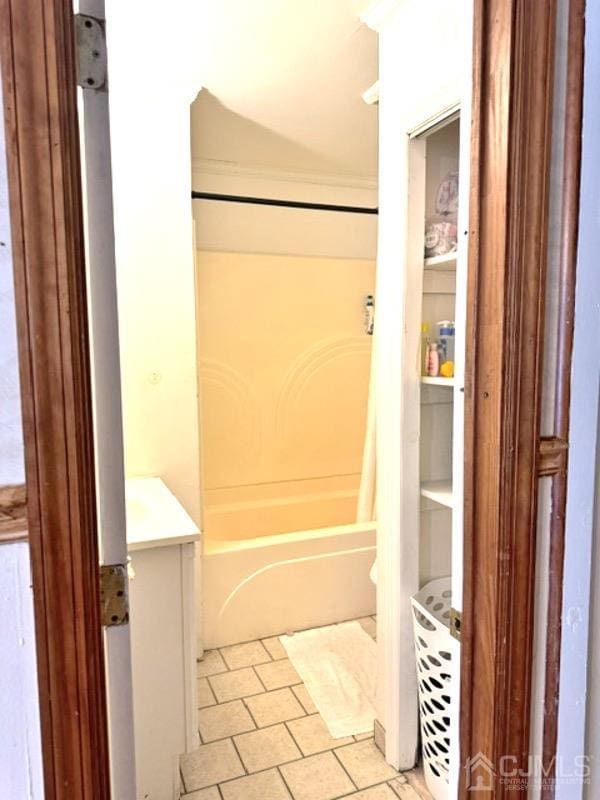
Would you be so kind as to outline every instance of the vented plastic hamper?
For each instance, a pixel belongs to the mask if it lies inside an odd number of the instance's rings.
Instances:
[[[447,800],[450,758],[451,696],[450,692],[452,644],[450,630],[451,578],[442,578],[429,582],[411,599],[413,611],[413,625],[414,629],[424,773],[428,789],[436,800]]]

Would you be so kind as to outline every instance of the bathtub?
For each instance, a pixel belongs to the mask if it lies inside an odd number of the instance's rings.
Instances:
[[[202,624],[201,639],[203,647],[208,649],[375,614],[375,588],[368,575],[376,553],[376,522],[333,526],[328,528],[235,540],[205,540],[203,546],[200,619]]]

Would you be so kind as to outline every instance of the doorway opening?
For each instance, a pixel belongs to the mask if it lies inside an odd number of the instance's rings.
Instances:
[[[184,777],[184,788],[187,794],[201,793],[210,796],[229,794],[233,796],[243,780],[245,788],[251,784],[265,794],[261,781],[266,779],[266,773],[276,779],[279,793],[289,794],[292,782],[297,788],[291,794],[302,796],[306,782],[303,773],[307,769],[306,759],[314,757],[304,755],[298,731],[296,738],[290,733],[289,726],[295,720],[284,720],[279,731],[303,756],[283,760],[272,767],[251,769],[252,747],[249,744],[244,758],[237,746],[242,740],[235,737],[257,736],[262,730],[270,734],[280,723],[261,727],[249,711],[252,698],[280,691],[272,682],[269,688],[267,684],[275,676],[276,683],[287,670],[288,682],[291,666],[281,664],[287,660],[276,656],[281,654],[280,646],[290,655],[285,645],[290,642],[273,641],[273,636],[268,636],[264,640],[254,638],[212,650],[213,655],[206,655],[199,668],[204,669],[211,660],[218,667],[211,675],[201,675],[200,686],[206,699],[212,700],[204,708],[216,707],[220,717],[213,726],[213,733],[222,724],[229,733],[200,744],[193,730],[187,741],[178,749],[165,744],[170,723],[175,720],[181,730],[186,713],[179,713],[182,706],[187,711],[195,712],[195,699],[189,704],[197,686],[196,676],[190,672],[190,656],[195,640],[195,628],[189,625],[193,598],[192,583],[197,572],[186,560],[194,562],[194,541],[198,538],[197,525],[192,516],[199,521],[200,481],[193,476],[198,470],[200,447],[197,432],[198,404],[195,394],[197,385],[193,374],[197,371],[196,328],[192,326],[192,335],[180,338],[180,322],[184,319],[189,333],[190,321],[194,322],[195,292],[189,288],[193,282],[193,268],[186,272],[176,297],[170,293],[184,259],[180,262],[180,253],[172,252],[172,258],[163,259],[162,270],[150,265],[149,256],[156,257],[157,242],[163,232],[158,224],[145,226],[145,249],[142,252],[149,262],[134,266],[129,274],[129,289],[137,290],[139,299],[144,301],[141,313],[134,315],[133,322],[123,334],[122,351],[127,357],[124,358],[123,378],[129,383],[123,394],[126,409],[125,439],[128,480],[158,481],[161,486],[168,487],[165,503],[172,506],[174,500],[178,509],[184,509],[183,517],[180,514],[176,525],[171,527],[180,529],[175,534],[171,531],[168,536],[163,528],[164,518],[160,516],[165,507],[157,508],[151,521],[160,523],[161,530],[143,540],[124,542],[123,526],[119,517],[119,491],[115,491],[114,475],[110,475],[110,467],[119,466],[117,434],[99,436],[96,429],[96,462],[92,458],[91,394],[88,394],[89,385],[93,385],[96,412],[101,419],[102,431],[109,431],[107,407],[116,414],[112,418],[114,431],[119,428],[120,409],[114,409],[114,378],[118,382],[118,374],[111,370],[114,366],[115,339],[111,303],[115,288],[110,281],[115,277],[111,272],[98,269],[107,265],[107,248],[98,246],[101,243],[111,242],[111,230],[108,236],[99,238],[98,218],[93,216],[99,210],[95,203],[107,198],[107,180],[110,178],[110,161],[107,162],[106,139],[97,136],[97,130],[93,130],[94,121],[98,123],[98,113],[105,122],[106,95],[84,93],[83,121],[90,126],[84,130],[86,191],[87,199],[95,201],[85,205],[90,273],[90,306],[94,381],[89,381],[89,354],[86,349],[86,321],[82,269],[84,263],[81,232],[75,222],[80,218],[78,213],[63,218],[49,211],[47,217],[40,216],[40,231],[54,241],[55,247],[47,251],[55,254],[59,267],[53,273],[59,283],[43,282],[36,274],[30,253],[37,253],[35,247],[23,248],[20,243],[15,258],[23,275],[19,286],[19,308],[31,366],[40,370],[35,374],[46,378],[50,373],[49,365],[61,364],[60,373],[65,385],[73,389],[74,404],[71,407],[64,393],[61,396],[52,382],[42,380],[50,395],[42,396],[39,391],[31,392],[28,425],[31,445],[28,451],[32,464],[42,464],[49,481],[32,484],[31,514],[35,537],[34,542],[35,585],[51,580],[52,570],[39,570],[48,561],[56,560],[57,552],[73,552],[82,559],[84,569],[73,569],[68,577],[72,581],[73,590],[66,599],[78,600],[79,606],[61,616],[74,651],[83,654],[74,664],[67,659],[62,661],[61,641],[49,641],[39,636],[39,645],[45,657],[48,672],[41,675],[41,685],[51,690],[44,696],[53,700],[42,707],[46,735],[50,729],[60,740],[61,702],[53,702],[63,696],[65,708],[76,708],[90,682],[92,700],[86,706],[90,718],[75,724],[77,715],[71,714],[71,737],[64,737],[67,749],[59,752],[71,753],[75,739],[89,757],[94,742],[109,742],[106,727],[117,719],[112,710],[122,711],[120,721],[126,723],[115,731],[120,734],[130,718],[126,705],[116,702],[119,699],[117,689],[121,688],[126,670],[115,671],[116,662],[111,660],[119,646],[121,654],[128,658],[129,632],[125,625],[120,630],[108,625],[104,628],[104,649],[99,641],[99,627],[90,628],[87,610],[94,623],[98,614],[97,593],[95,581],[96,562],[93,560],[97,550],[94,535],[96,530],[95,505],[93,491],[95,480],[99,493],[99,527],[102,555],[104,561],[108,554],[125,563],[124,549],[128,545],[133,559],[131,633],[135,644],[133,646],[133,662],[143,666],[144,678],[158,680],[155,684],[137,681],[134,690],[136,708],[133,710],[138,734],[136,735],[136,746],[142,742],[139,730],[145,730],[149,737],[154,734],[161,737],[163,763],[169,761],[169,786],[165,790],[176,796],[181,792],[177,761],[173,762],[173,751],[178,756],[183,750],[188,750],[183,762],[191,777],[190,793]],[[404,763],[409,766],[415,765],[417,688],[412,633],[407,631],[407,621],[412,625],[409,597],[420,589],[419,563],[421,554],[415,544],[419,542],[417,533],[425,528],[421,521],[421,514],[446,514],[448,482],[451,480],[452,495],[455,495],[458,475],[454,470],[448,475],[448,462],[454,460],[456,442],[452,441],[452,458],[448,458],[448,439],[441,440],[427,452],[421,453],[421,422],[428,422],[431,432],[440,421],[436,433],[447,432],[448,408],[433,419],[428,409],[425,412],[420,405],[426,390],[431,393],[454,391],[455,386],[438,382],[450,380],[456,383],[460,373],[460,341],[454,342],[454,359],[450,358],[451,342],[448,341],[454,321],[455,334],[459,340],[459,278],[461,240],[456,236],[456,302],[453,319],[423,319],[438,311],[425,311],[423,298],[425,281],[435,284],[452,278],[440,277],[445,271],[441,261],[426,263],[426,260],[444,258],[452,252],[452,247],[447,252],[423,253],[423,224],[427,221],[426,176],[427,150],[433,153],[433,137],[445,131],[432,132],[420,141],[410,141],[416,125],[420,131],[427,131],[428,125],[421,122],[436,115],[443,104],[439,102],[442,93],[437,83],[427,98],[420,85],[417,92],[420,101],[428,100],[418,107],[413,105],[405,118],[397,113],[401,108],[395,103],[386,104],[386,101],[381,102],[382,119],[385,117],[387,134],[379,140],[386,151],[389,167],[380,171],[380,200],[385,201],[386,214],[381,217],[378,235],[378,265],[386,265],[376,273],[375,308],[376,308],[375,334],[379,336],[382,328],[386,334],[383,338],[386,347],[375,349],[377,365],[390,371],[386,374],[385,392],[377,391],[377,459],[379,464],[383,444],[387,445],[387,461],[383,458],[384,464],[392,463],[391,454],[395,452],[402,460],[399,471],[386,469],[378,471],[378,486],[386,484],[379,496],[388,502],[385,508],[378,503],[377,550],[378,550],[376,585],[377,586],[378,610],[381,597],[388,606],[382,624],[381,615],[376,619],[384,637],[378,637],[377,649],[385,654],[384,660],[387,670],[382,686],[393,685],[393,692],[384,698],[384,715],[386,715],[380,734],[385,735],[385,750],[388,761],[398,761],[397,754],[393,759],[388,752],[397,751],[398,738],[402,739],[409,752]],[[508,573],[495,571],[501,555],[497,546],[499,541],[508,545],[511,553],[515,548],[509,531],[502,528],[503,538],[493,536],[505,517],[492,518],[494,509],[507,498],[502,494],[497,498],[497,482],[489,480],[478,485],[477,497],[491,497],[485,508],[472,500],[465,509],[481,515],[490,508],[489,527],[473,525],[474,515],[468,526],[471,541],[488,545],[472,549],[477,559],[469,565],[469,580],[465,581],[468,599],[466,613],[473,616],[473,597],[482,595],[489,613],[493,615],[492,645],[496,639],[509,642],[506,659],[515,659],[515,664],[524,672],[529,667],[528,653],[516,664],[516,646],[519,636],[529,636],[526,619],[515,633],[508,630],[509,613],[504,613],[504,608],[494,603],[494,596],[506,596],[502,593],[508,587],[525,585],[525,578],[531,573],[531,560],[527,555]],[[10,153],[13,161],[13,190],[17,200],[23,199],[23,207],[34,208],[50,199],[52,208],[78,209],[78,191],[67,191],[78,185],[79,163],[75,159],[72,136],[65,136],[66,120],[75,121],[74,92],[64,92],[62,89],[54,95],[61,113],[53,106],[40,108],[38,95],[31,90],[25,74],[19,72],[22,81],[9,83],[9,90],[34,118],[37,141],[40,141],[40,132],[47,134],[47,141],[61,141],[47,152],[51,154],[51,168],[58,153],[66,153],[63,172],[57,168],[49,171],[51,175],[68,175],[70,182],[53,182],[51,192],[32,195],[28,181],[24,181],[15,165],[24,168],[28,164],[24,155],[35,149],[27,132],[34,127],[22,128],[19,119],[13,115],[16,104],[7,103],[11,126],[20,137],[21,150]],[[520,291],[522,271],[513,253],[523,254],[532,237],[522,242],[522,231],[514,216],[519,197],[515,181],[508,181],[508,175],[516,175],[520,179],[520,172],[496,168],[496,163],[487,178],[499,182],[499,189],[507,198],[507,208],[511,209],[510,224],[502,228],[493,217],[494,205],[489,202],[495,195],[482,191],[473,193],[483,209],[481,222],[484,244],[498,269],[485,271],[479,277],[483,280],[475,288],[482,291],[482,286],[487,290],[487,304],[499,303],[497,316],[506,322],[512,313],[520,313],[531,327],[539,319],[534,315],[526,316],[522,298],[527,296]],[[509,389],[516,387],[511,396],[515,401],[520,382],[512,379],[507,383],[508,389],[499,383],[502,376],[503,362],[498,363],[498,352],[506,354],[510,377],[532,377],[531,383],[535,391],[537,377],[518,368],[521,366],[515,354],[503,338],[499,352],[497,339],[492,341],[493,330],[473,324],[473,342],[476,342],[478,359],[483,351],[497,369],[491,370],[486,360],[484,380],[496,383],[485,383],[488,400],[491,394],[493,402],[475,404],[473,408],[473,428],[487,430],[499,439],[498,452],[483,452],[482,438],[475,439],[479,451],[470,442],[475,464],[485,460],[493,471],[491,474],[506,475],[513,443],[509,436],[504,436],[504,407],[501,407],[499,388],[503,389],[502,400]],[[487,23],[496,18],[479,8],[482,24],[478,29],[480,51],[488,36],[501,55],[500,61],[511,66],[514,58],[515,69],[501,70],[499,73],[512,81],[514,75],[523,75],[527,80],[515,80],[517,89],[511,84],[505,89],[512,101],[514,89],[515,104],[522,103],[524,109],[536,85],[534,77],[548,73],[544,70],[550,39],[542,15],[536,17],[534,30],[546,30],[545,51],[529,47],[528,28],[521,17],[508,17],[506,30],[521,34],[498,40],[493,33],[499,29]],[[400,794],[406,793],[399,777],[379,780],[371,774],[363,779],[368,782],[363,789],[360,775],[365,766],[364,751],[368,749],[373,754],[373,748],[362,744],[367,739],[325,748],[326,756],[317,760],[335,766],[335,771],[342,781],[327,793],[340,796],[340,792],[348,794],[346,778],[358,793],[367,790],[388,796],[400,788]],[[466,716],[464,720],[463,743],[467,741],[469,747],[482,739],[495,747],[500,737],[507,734],[501,714],[494,717],[500,721],[493,731],[479,724],[480,717],[469,713],[481,697],[490,697],[495,714],[498,705],[502,712],[518,703],[501,696],[502,687],[492,686],[489,694],[469,698],[468,693],[472,686],[469,670],[472,662],[467,660],[465,670],[469,680],[463,681],[463,701],[466,703]],[[537,153],[535,141],[521,135],[509,136],[509,123],[493,114],[494,106],[488,103],[482,107],[481,96],[477,95],[479,117],[491,120],[499,127],[501,136],[497,137],[511,167],[514,154],[509,145],[518,145],[520,158],[530,167],[542,165],[536,174],[546,175],[544,153]],[[468,655],[470,660],[475,652],[476,677],[480,681],[491,680],[488,639],[478,635],[477,621],[471,618],[465,641],[468,643]],[[100,770],[87,759],[81,774],[77,773],[79,760],[68,759],[75,781],[88,788],[93,782],[102,787],[97,796],[106,796],[108,781],[105,765],[109,762],[103,758]],[[519,441],[523,473],[536,471],[532,456],[537,446],[534,414],[530,414],[531,441]],[[36,21],[38,34],[48,48],[32,48],[32,57],[43,51],[47,59],[58,58],[54,30],[45,29],[46,18]],[[33,424],[37,417],[34,411],[58,414],[64,423],[51,428],[57,447],[42,447],[48,440],[47,431],[40,430]],[[539,213],[531,215],[536,220],[536,242],[544,236],[544,200],[541,194],[524,187],[526,198]],[[131,148],[131,142],[118,144],[119,136],[115,135],[115,151],[127,153],[135,169],[140,168],[135,176],[138,180],[143,176],[143,168],[148,168],[149,162]],[[15,224],[21,235],[14,236],[17,243],[26,242],[38,247],[44,239],[17,215]],[[134,261],[130,247],[123,249],[123,230],[128,230],[120,221],[117,229],[117,263],[126,264],[129,269]],[[109,714],[107,716],[98,668],[102,664],[103,649],[108,655]],[[73,75],[67,71],[50,70],[46,61],[38,64],[38,73],[43,74],[53,86]],[[37,609],[44,631],[53,615],[61,610],[54,603],[54,594],[46,592],[49,609]],[[237,657],[253,661],[257,653],[263,658],[263,652],[269,655],[269,660],[238,667],[242,671],[249,670],[232,681],[230,675],[237,671],[231,668]],[[58,508],[57,517],[48,517],[46,501],[55,481],[52,480],[59,475],[59,486],[69,486],[69,492],[58,492],[52,497],[52,508]],[[260,691],[242,691],[240,686],[233,690],[241,693],[227,700],[227,683],[230,691],[237,681],[256,676],[255,686]],[[131,193],[120,193],[119,180],[127,171],[115,170],[115,199],[122,211],[131,199]],[[513,401],[505,411],[512,415],[508,433],[524,430],[517,423],[521,421],[521,406]],[[447,218],[448,208],[443,220],[433,220],[434,225],[439,224],[435,231],[438,238],[451,240],[452,222]],[[169,178],[173,180],[174,155],[168,162],[168,168],[163,165],[156,169],[163,180],[164,197],[168,197]],[[205,783],[210,768],[234,765],[234,770],[243,769],[239,776],[218,774],[211,783]],[[451,187],[456,183],[447,177],[452,174],[455,166],[441,180],[436,196],[442,194],[447,202],[455,192]],[[49,19],[56,22],[58,31],[69,30],[69,17],[62,18],[57,5],[48,10]],[[76,688],[75,697],[63,693],[57,665],[63,664],[65,674],[74,679],[64,683]],[[299,719],[314,717],[316,715],[309,713],[301,698],[309,702],[302,689],[291,691],[302,712]],[[401,715],[413,726],[413,737],[399,735],[400,727],[393,719]],[[526,261],[535,288],[539,288],[541,269],[535,260]],[[110,763],[115,769],[126,771],[133,761],[124,756],[126,748],[122,751],[121,758],[112,758]],[[143,406],[146,413],[151,407],[155,415],[138,415],[137,421],[131,411],[139,398],[144,397],[147,405]],[[535,123],[547,131],[548,103],[536,111]],[[61,776],[64,765],[58,763],[48,747],[45,752],[46,763]],[[385,79],[381,87],[381,97],[398,101],[399,95],[393,92],[398,88],[397,82],[387,84],[391,88],[386,95]],[[152,707],[151,725],[140,727],[140,719],[137,716],[145,707]],[[21,69],[23,60],[4,58],[4,66],[12,76],[12,71]],[[223,190],[205,193],[230,197],[225,201],[222,197],[215,202],[230,202],[232,194],[237,203],[243,195]],[[11,27],[10,48],[22,46],[19,27]],[[510,739],[514,752],[524,752],[515,745],[527,732],[525,724]],[[535,490],[517,495],[520,502],[528,501],[530,509],[535,509]],[[420,54],[417,49],[395,48],[395,54],[404,57],[410,51],[411,62]],[[389,420],[386,414],[395,405],[396,422],[389,429],[381,418]],[[140,451],[151,454],[152,465],[141,467]],[[165,662],[172,662],[174,681],[165,680]],[[512,293],[506,303],[498,301],[498,287]],[[452,432],[456,432],[457,396],[453,397]],[[383,273],[389,278],[384,285],[399,292],[380,293]],[[132,503],[133,498],[129,492],[129,516],[133,510],[139,512],[143,503]],[[512,247],[496,247],[497,237],[506,236]],[[492,567],[477,574],[474,568],[483,559]],[[143,594],[138,590],[144,584],[153,604],[141,602]],[[62,544],[82,541],[86,547],[61,549]],[[286,770],[288,776],[296,774],[296,781],[284,779],[284,766],[306,763]],[[528,545],[531,532],[526,529],[520,539],[523,548]],[[173,713],[170,722],[158,712],[168,706]],[[145,561],[136,552],[147,549],[155,551]],[[381,557],[382,539],[393,540],[393,547],[384,546],[385,557]],[[400,668],[403,684],[388,679]],[[480,474],[476,470],[469,476],[471,491]],[[495,581],[490,588],[480,576],[495,575]],[[50,322],[46,326],[52,335],[39,336],[40,325]],[[445,759],[438,751],[445,752],[438,741],[434,754],[445,764]],[[259,748],[259,755],[268,750],[272,758],[278,746]],[[149,759],[138,759],[138,769],[148,769]],[[89,736],[89,731],[76,735],[89,722],[95,736]],[[236,733],[234,731],[240,724],[253,726],[250,730]],[[477,62],[477,74],[489,78],[481,63]],[[170,570],[166,575],[167,550],[181,548],[170,553]],[[174,644],[168,635],[180,632],[180,643]],[[57,299],[69,297],[72,303],[67,309]],[[229,716],[221,714],[221,706],[234,703],[235,707],[228,707]],[[178,239],[170,229],[167,239],[170,246]],[[163,615],[158,629],[152,625],[161,615],[175,614],[167,619]],[[130,344],[141,341],[145,348],[138,352]],[[294,531],[268,534],[268,536],[293,536]],[[179,488],[173,480],[177,474],[185,476]],[[161,417],[161,410],[167,409],[168,419],[174,424],[165,426],[166,416]],[[155,328],[151,339],[148,338],[148,319]],[[490,144],[485,137],[493,129],[484,128],[481,141]],[[401,521],[400,536],[390,537],[390,531],[398,531],[398,520]],[[32,382],[32,374],[23,368],[24,380]],[[189,441],[171,434],[184,430]],[[525,707],[528,700],[526,691],[518,700]],[[365,620],[358,628],[368,637],[364,627],[371,627]],[[421,361],[422,345],[427,345],[425,362]],[[315,730],[304,730],[309,740],[316,735]],[[68,366],[76,363],[75,382]],[[483,372],[484,362],[475,360],[475,367]],[[442,506],[442,511],[430,509],[429,502]],[[253,197],[272,199],[271,194],[254,194]],[[400,355],[399,368],[389,354]],[[146,110],[143,102],[135,110],[141,115]],[[158,461],[166,452],[169,456],[161,467]],[[178,707],[168,701],[170,697],[178,696]],[[127,309],[136,291],[133,291],[125,301]],[[430,604],[428,597],[421,598],[426,611]],[[435,364],[433,353],[437,352],[437,372],[429,364]],[[148,137],[156,132],[151,125],[147,126]],[[192,186],[186,192],[188,211]],[[536,70],[526,70],[531,58]],[[451,295],[448,285],[439,294]],[[224,759],[217,759],[215,756],[220,747]],[[74,416],[78,424],[73,426],[67,423]],[[452,680],[452,675],[441,675],[443,681]],[[414,32],[410,26],[402,26],[402,31]],[[398,299],[402,302],[402,314],[398,314]],[[57,465],[57,453],[66,457]],[[430,457],[434,454],[440,454],[439,463]],[[110,549],[116,540],[121,550]],[[297,633],[290,637],[293,642],[302,636]],[[306,688],[307,681],[303,681],[308,696],[319,707]],[[461,126],[464,120],[464,107],[461,105]],[[221,702],[217,702],[218,686],[221,690]],[[190,521],[193,530],[182,530]],[[497,12],[509,13],[498,4]],[[34,316],[27,317],[24,310],[29,309]],[[193,363],[193,370],[180,366]],[[120,51],[129,55],[129,45]],[[154,363],[161,363],[162,369],[154,369]],[[417,469],[406,469],[410,461]],[[511,49],[508,43],[515,42],[518,47]],[[117,95],[119,82],[115,80],[115,95]],[[437,326],[434,343],[432,326]],[[104,192],[97,192],[99,180]],[[440,272],[430,279],[428,272]],[[118,796],[129,796],[131,792],[121,792]],[[427,54],[429,60],[439,49]],[[429,322],[429,331],[420,326]],[[187,459],[187,453],[193,452],[193,459]],[[157,85],[149,80],[145,87]],[[288,689],[295,684],[284,685],[280,688]],[[50,540],[50,534],[56,535],[56,541]],[[399,701],[398,693],[402,693],[403,703]],[[111,748],[115,745],[115,739],[110,739]],[[105,216],[104,224],[113,219]],[[384,760],[377,763],[383,770]],[[143,692],[149,692],[151,703]],[[128,372],[132,365],[139,369]],[[153,761],[158,770],[158,757]],[[378,23],[382,22],[382,15],[378,14]],[[323,202],[321,206],[338,204]],[[160,215],[151,217],[156,223]],[[99,289],[107,290],[107,295],[99,292]],[[303,592],[311,591],[303,584]],[[140,219],[137,220],[137,230],[140,230]],[[415,237],[405,234],[416,231]],[[179,302],[187,293],[186,302]],[[144,305],[150,296],[153,302]],[[103,358],[112,353],[112,360]],[[386,524],[379,524],[381,515]],[[453,552],[456,544],[454,537],[452,541]],[[518,600],[518,593],[509,595]],[[498,749],[488,751],[494,756]],[[156,185],[157,175],[151,175]],[[33,292],[40,302],[34,302]],[[130,124],[132,115],[125,117]],[[423,375],[424,363],[428,374]],[[149,215],[150,202],[145,209]],[[128,285],[119,280],[120,287]],[[120,666],[126,665],[126,659],[122,660]],[[227,649],[242,646],[241,650]],[[163,435],[167,427],[170,435]],[[148,795],[148,788],[140,789]],[[87,796],[95,796],[86,789]],[[73,57],[68,48],[67,57]],[[459,211],[465,206],[459,202]],[[405,83],[404,90],[412,87]],[[448,742],[441,740],[447,749]],[[98,311],[109,312],[103,316]],[[67,534],[73,537],[72,542],[68,539]],[[167,124],[160,131],[167,131]],[[428,113],[422,113],[424,105]],[[197,422],[189,424],[193,417]],[[129,534],[135,526],[130,525]],[[199,202],[208,202],[208,197]],[[431,96],[436,95],[435,104]],[[511,281],[504,280],[506,274]],[[439,405],[448,404],[440,400]],[[362,736],[362,732],[351,736]],[[518,122],[522,117],[515,115]],[[316,211],[314,208],[301,210]],[[148,219],[141,213],[142,220]],[[137,340],[133,334],[140,334]],[[185,526],[179,525],[185,519]],[[153,578],[146,584],[146,578]],[[456,499],[452,500],[453,510]],[[149,623],[146,628],[142,621]],[[443,51],[447,63],[447,53]],[[51,130],[51,122],[56,128]],[[213,489],[221,489],[217,484]],[[239,505],[241,500],[231,505]],[[46,86],[43,80],[39,85]],[[115,167],[118,159],[112,162]]]

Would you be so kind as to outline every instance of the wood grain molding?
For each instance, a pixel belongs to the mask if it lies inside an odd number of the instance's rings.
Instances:
[[[103,654],[100,618],[94,467],[80,165],[74,60],[73,7],[70,0],[0,0],[0,54],[2,73],[25,447],[28,513],[34,599],[45,794],[47,800],[107,800],[110,794]]]
[[[539,440],[537,473],[539,477],[553,476],[566,471],[567,464],[568,444],[565,439],[555,436],[543,437]]]
[[[0,544],[17,541],[26,540],[28,535],[27,524],[26,485],[13,485],[11,486],[0,486]]]
[[[465,463],[465,560],[461,679],[461,754],[460,797],[470,797],[467,761],[481,753],[497,768],[505,756],[516,770],[526,769],[529,750],[538,451],[543,330],[555,19],[556,11],[554,0],[475,0],[474,86],[472,140],[472,169],[467,339],[466,420]],[[491,790],[478,795],[496,798],[527,796],[527,787],[508,786],[498,779]]]

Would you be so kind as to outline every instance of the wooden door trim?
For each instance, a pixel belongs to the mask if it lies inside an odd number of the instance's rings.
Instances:
[[[17,541],[26,541],[28,537],[26,514],[26,486],[22,485],[14,485],[0,486],[0,544],[11,543]]]
[[[465,576],[462,633],[460,796],[468,796],[468,760],[483,754],[497,771],[504,756],[513,768],[526,770],[529,756],[539,432],[550,154],[551,140],[556,7],[554,0],[475,0],[472,167],[467,340],[466,409],[465,474]],[[496,798],[527,794],[497,780],[488,796]]]
[[[106,706],[99,596],[95,487],[81,185],[73,37],[73,9],[70,0],[0,0],[0,55],[2,71],[25,449],[28,519],[33,582],[45,793],[46,800],[104,800],[109,797]]]

